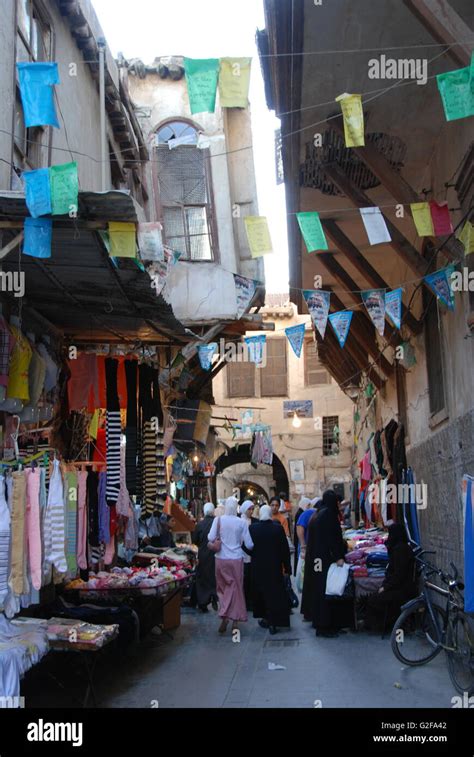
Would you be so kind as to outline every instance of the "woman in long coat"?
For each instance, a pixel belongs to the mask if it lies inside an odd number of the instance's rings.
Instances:
[[[208,549],[208,536],[214,521],[214,506],[211,502],[204,505],[204,518],[196,526],[192,534],[192,541],[198,548],[198,562],[196,570],[196,597],[198,606],[202,612],[208,612],[208,603],[212,602],[214,609],[217,609],[217,596],[215,574],[215,553]]]
[[[279,523],[272,520],[271,508],[266,505],[261,508],[259,523],[251,525],[249,531],[254,545],[252,555],[253,613],[255,618],[261,618],[259,624],[265,628],[269,628],[271,634],[276,633],[278,627],[290,627],[290,604],[285,585],[283,571],[289,576],[291,575],[291,563],[288,542],[283,529]]]
[[[342,566],[344,560],[345,548],[339,517],[338,502],[334,490],[327,490],[323,495],[323,503],[321,508],[314,518],[309,522],[301,610],[306,620],[311,620],[317,636],[333,637],[337,635],[337,629],[332,628],[330,606],[326,598],[326,583],[328,571],[331,564],[335,562]]]

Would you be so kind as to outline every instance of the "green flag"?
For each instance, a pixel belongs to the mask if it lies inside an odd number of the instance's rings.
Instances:
[[[456,120],[474,115],[474,80],[472,74],[473,63],[471,61],[471,66],[441,74],[436,77],[439,91],[441,96],[447,122],[448,121]]]
[[[219,59],[196,59],[184,58],[184,66],[191,111],[192,114],[206,112],[214,113],[219,69]]]
[[[52,211],[52,215],[61,215],[68,214],[74,210],[77,214],[78,204],[78,183],[77,162],[71,162],[66,164],[51,166],[50,171],[51,201]]]
[[[301,212],[296,214],[299,226],[309,253],[316,250],[328,250],[328,246],[320,220],[319,213],[315,212]]]

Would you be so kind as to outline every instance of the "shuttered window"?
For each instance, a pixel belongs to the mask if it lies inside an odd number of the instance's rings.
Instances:
[[[228,398],[251,397],[255,397],[255,364],[247,361],[245,362],[228,362],[225,369],[227,374]]]
[[[315,386],[323,384],[329,384],[331,381],[329,374],[319,361],[316,344],[313,340],[307,339],[304,343],[305,386]]]
[[[266,363],[265,367],[259,369],[261,381],[261,396],[287,396],[287,338],[277,338],[268,338],[266,341]]]

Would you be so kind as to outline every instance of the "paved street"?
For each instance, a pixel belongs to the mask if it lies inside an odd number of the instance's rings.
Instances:
[[[285,707],[313,708],[316,700],[321,700],[321,707],[397,708],[402,707],[450,707],[453,692],[444,658],[440,656],[427,666],[417,669],[403,668],[391,652],[389,639],[375,635],[349,633],[336,639],[317,639],[309,624],[303,622],[298,611],[291,617],[292,628],[273,637],[259,627],[254,619],[242,625],[241,643],[232,643],[230,629],[225,638],[217,634],[218,619],[214,612],[204,615],[190,609],[183,609],[181,627],[173,633],[173,639],[144,641],[133,663],[106,677],[99,689],[101,706],[110,707],[150,707],[153,700],[157,700],[160,708],[199,707],[204,708],[228,708]],[[268,671],[268,662],[285,666],[285,670]]]

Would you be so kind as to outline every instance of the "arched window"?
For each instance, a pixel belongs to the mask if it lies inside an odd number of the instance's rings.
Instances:
[[[156,133],[156,166],[165,242],[171,248],[181,253],[181,259],[194,261],[213,260],[215,256],[216,238],[213,222],[212,194],[210,181],[209,152],[197,147],[198,131],[188,122],[176,120],[165,124]]]

